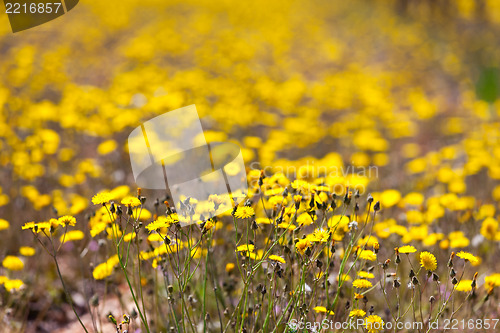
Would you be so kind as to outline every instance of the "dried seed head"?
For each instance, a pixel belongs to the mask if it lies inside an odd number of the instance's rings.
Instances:
[[[372,196],[370,192],[367,197],[367,202],[371,204],[374,200],[373,196]]]

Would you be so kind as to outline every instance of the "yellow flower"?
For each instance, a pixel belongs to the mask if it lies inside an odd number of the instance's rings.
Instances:
[[[229,273],[234,270],[235,266],[235,264],[233,263],[227,263],[225,269],[227,273]]]
[[[60,242],[66,243],[67,242],[79,240],[83,239],[85,236],[83,232],[79,230],[73,230],[68,232],[64,235],[61,235],[60,238]]]
[[[12,256],[8,255],[3,259],[2,264],[6,269],[13,271],[18,271],[23,269],[24,268],[24,264],[22,260],[19,258],[15,256]]]
[[[280,262],[281,263],[285,264],[286,262],[282,257],[275,255],[270,255],[268,258],[271,260]]]
[[[63,216],[58,219],[58,222],[64,227],[67,225],[71,226],[75,226],[76,222],[76,221],[75,217],[67,215],[65,216]]]
[[[320,229],[316,229],[313,233],[307,236],[308,239],[312,242],[320,242],[324,243],[328,241],[329,236],[329,232],[328,230]]]
[[[109,202],[109,201],[113,199],[113,195],[111,193],[107,192],[102,192],[97,194],[92,197],[92,203],[95,205],[101,204],[105,204]]]
[[[174,219],[163,216],[159,216],[156,220],[150,223],[146,226],[146,229],[150,232],[163,228],[167,228],[172,224],[173,220]]]
[[[327,310],[326,307],[321,306],[317,306],[312,309],[317,313],[327,313],[329,315],[334,315],[334,312],[332,311]]]
[[[31,256],[33,256],[36,252],[34,248],[32,247],[26,246],[22,246],[24,247],[20,247],[19,251],[21,255],[26,257]]]
[[[361,278],[374,278],[374,274],[372,273],[367,272],[363,271],[360,271],[356,274]]]
[[[9,292],[13,291],[18,290],[24,286],[24,285],[23,281],[18,279],[12,280],[6,279],[8,280],[4,281],[4,285],[5,289]]]
[[[363,260],[374,261],[375,261],[377,257],[375,253],[371,250],[362,250],[359,255],[359,258]]]
[[[401,195],[399,191],[393,189],[391,190],[387,190],[381,193],[380,200],[382,207],[387,208],[391,207],[397,204],[401,199]]]
[[[101,155],[105,155],[110,153],[116,149],[117,148],[117,144],[115,140],[107,140],[103,142],[99,144],[99,145],[97,148],[97,152]]]
[[[365,328],[367,329],[368,333],[376,333],[380,332],[383,328],[384,326],[384,322],[380,316],[376,315],[369,315],[365,320]]]
[[[472,280],[462,280],[457,284],[454,286],[455,290],[463,292],[470,292],[472,289]]]
[[[94,268],[93,273],[93,275],[94,279],[99,280],[104,279],[112,274],[114,266],[116,266],[119,262],[118,256],[114,255],[105,262],[100,264]]]
[[[305,250],[311,246],[311,245],[310,241],[307,239],[300,239],[295,245],[297,251],[302,254],[304,254]]]
[[[405,245],[398,248],[398,250],[399,253],[407,254],[409,253],[413,253],[417,251],[416,248],[410,245]]]
[[[476,257],[470,253],[462,251],[461,251],[456,254],[457,256],[458,257],[470,262],[471,262],[472,265],[479,263],[479,258]]]
[[[310,214],[306,213],[302,213],[301,215],[297,217],[297,222],[299,226],[304,226],[311,225],[314,221]],[[314,219],[316,219],[316,216],[314,216]]]
[[[253,252],[255,247],[254,246],[253,244],[246,244],[238,246],[235,252],[245,252],[243,251],[249,252]]]
[[[370,288],[373,286],[371,282],[365,279],[355,279],[352,284],[354,288],[360,289],[365,288]]]
[[[123,241],[125,242],[129,242],[134,239],[135,239],[136,235],[136,233],[135,232],[131,232],[126,234],[123,236]]]
[[[136,207],[141,205],[141,202],[137,197],[129,196],[121,200],[121,204],[132,207]]]
[[[36,223],[34,222],[27,222],[22,226],[22,230],[32,229],[31,230],[33,231],[35,229]]]
[[[485,277],[485,287],[488,289],[495,287],[499,287],[500,285],[500,273],[496,273]]]
[[[426,270],[430,271],[434,271],[437,267],[437,261],[435,257],[432,253],[425,251],[420,253],[420,263],[422,268],[423,266]]]
[[[349,316],[350,317],[362,317],[366,315],[366,312],[360,309],[354,309],[350,311]]]
[[[235,217],[238,218],[243,219],[251,217],[255,215],[255,211],[254,210],[252,207],[242,206],[243,207],[238,207],[235,213]]]
[[[495,238],[499,225],[498,221],[492,217],[488,217],[482,222],[482,226],[481,227],[480,232],[486,239],[491,240],[495,240]]]
[[[4,230],[8,229],[10,225],[9,222],[3,219],[0,219],[0,231],[3,230]]]

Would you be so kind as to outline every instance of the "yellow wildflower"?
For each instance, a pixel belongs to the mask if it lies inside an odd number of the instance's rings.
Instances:
[[[365,288],[370,288],[373,286],[371,282],[365,279],[355,279],[352,284],[354,288],[360,289]]]
[[[275,255],[270,255],[268,258],[271,260],[280,262],[281,263],[285,264],[286,262],[282,257]]]
[[[318,313],[325,313],[329,315],[334,315],[334,312],[332,311],[327,310],[326,307],[321,306],[317,306],[313,308],[314,311]]]
[[[79,240],[83,239],[85,236],[83,232],[79,230],[73,230],[68,232],[64,235],[60,236],[60,241],[65,243],[67,242]]]
[[[255,215],[255,212],[253,208],[252,207],[242,206],[243,207],[238,207],[236,211],[234,216],[237,218],[243,219],[251,217]]]
[[[365,320],[365,327],[368,332],[369,333],[376,333],[380,332],[383,328],[384,326],[384,322],[380,316],[376,315],[369,315]]]
[[[374,261],[376,260],[377,256],[372,250],[362,250],[359,254],[359,258],[363,260]]]
[[[476,257],[470,253],[462,251],[461,251],[456,254],[457,256],[458,257],[470,262],[473,266],[474,265],[478,263],[479,263],[479,258]]]
[[[3,267],[4,267],[9,270],[14,271],[22,270],[24,268],[24,264],[22,260],[19,257],[9,255],[5,257],[2,262]]]
[[[113,195],[111,193],[107,192],[102,192],[97,194],[92,197],[92,203],[95,205],[101,204],[105,204],[109,202],[109,201],[113,199]]]
[[[416,248],[410,245],[405,245],[398,248],[398,250],[399,253],[407,254],[416,252],[417,251]]]
[[[435,257],[432,253],[425,251],[420,253],[420,263],[422,268],[423,266],[426,270],[430,271],[434,271],[437,267],[437,261]]]
[[[360,309],[354,309],[350,311],[349,316],[350,317],[362,317],[366,315],[366,312]]]
[[[457,284],[454,286],[455,290],[463,292],[470,292],[472,289],[472,280],[462,280]]]
[[[22,246],[24,247],[20,247],[19,251],[21,255],[26,257],[31,256],[33,256],[35,253],[36,252],[34,248],[32,247],[26,246]]]
[[[356,274],[361,278],[365,278],[367,279],[371,278],[374,278],[374,274],[372,273],[371,273],[364,271],[360,271]]]
[[[0,231],[3,230],[4,230],[8,229],[10,225],[9,222],[3,219],[0,219]]]
[[[136,207],[141,205],[141,202],[137,197],[129,196],[121,200],[121,204],[132,207]]]

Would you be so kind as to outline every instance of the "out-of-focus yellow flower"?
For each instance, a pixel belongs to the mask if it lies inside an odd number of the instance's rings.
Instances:
[[[233,263],[227,263],[225,267],[226,272],[229,273],[233,271],[235,267],[235,264]]]
[[[79,240],[83,239],[85,236],[85,235],[82,231],[78,230],[74,230],[70,231],[67,231],[65,235],[61,235],[60,237],[60,241],[65,243],[67,242]]]
[[[399,253],[407,254],[416,252],[417,251],[416,248],[410,245],[405,245],[398,248]]]
[[[23,269],[24,268],[24,264],[22,260],[19,257],[9,255],[5,257],[2,262],[2,266],[9,270],[14,271],[18,271]]]
[[[21,255],[26,257],[33,256],[36,252],[36,250],[32,247],[26,246],[22,246],[24,247],[20,247],[19,252]]]
[[[334,315],[334,312],[332,311],[327,310],[326,307],[322,306],[317,306],[312,309],[317,313],[325,313],[329,315]]]
[[[403,199],[403,201],[406,205],[419,206],[424,202],[424,195],[418,192],[410,192],[412,193],[408,193]]]
[[[24,285],[23,281],[19,279],[16,279],[12,280],[8,279],[3,282],[5,289],[9,292],[15,291],[21,289]]]
[[[112,152],[117,148],[117,144],[115,140],[106,140],[98,145],[97,150],[97,152],[101,155],[106,155]]]
[[[482,223],[480,231],[481,235],[483,235],[486,239],[491,240],[495,240],[499,225],[498,221],[495,218],[491,217],[487,217]]]
[[[369,272],[364,271],[360,271],[356,274],[361,278],[370,279],[374,278],[374,274]]]
[[[286,262],[282,257],[275,255],[270,255],[268,258],[271,260],[279,262],[285,264]]]
[[[394,189],[390,189],[392,190],[387,190],[381,193],[380,198],[380,202],[383,208],[389,208],[395,205],[401,200],[401,196],[400,192]]]
[[[126,234],[123,236],[123,241],[125,242],[129,242],[134,239],[136,238],[136,234],[135,232],[131,232]]]
[[[141,202],[137,197],[129,196],[121,200],[121,204],[132,207],[136,207],[141,205]]]
[[[4,230],[8,229],[10,225],[8,221],[4,219],[0,219],[0,231],[3,230]]]
[[[472,280],[462,280],[454,286],[455,290],[463,292],[470,292],[472,289]]]
[[[110,276],[112,274],[114,266],[118,265],[119,262],[118,255],[114,255],[105,262],[100,264],[95,267],[93,271],[93,275],[94,279],[99,280],[105,279],[105,278]]]
[[[499,287],[500,285],[500,273],[495,273],[491,275],[485,277],[485,287],[488,289],[495,287]]]

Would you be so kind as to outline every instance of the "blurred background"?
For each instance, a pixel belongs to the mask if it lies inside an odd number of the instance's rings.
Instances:
[[[370,192],[394,188],[403,195],[413,190],[427,197],[451,193],[443,207],[468,210],[483,204],[494,205],[493,217],[500,199],[500,28],[500,0],[439,0],[264,1],[238,2],[232,1],[86,0],[58,19],[29,30],[12,34],[7,15],[0,15],[0,217],[11,225],[0,232],[0,257],[17,252],[19,246],[32,242],[31,235],[19,230],[26,221],[43,221],[55,215],[71,214],[80,219],[91,212],[89,197],[102,190],[127,185],[133,195],[135,186],[125,141],[133,128],[154,116],[195,103],[209,141],[231,141],[241,145],[247,167],[296,167],[302,178],[319,166],[357,167],[378,166],[377,178],[364,175],[341,175],[336,181],[365,186]],[[453,207],[460,197],[469,197],[470,206]],[[498,224],[491,237],[498,237]]]

